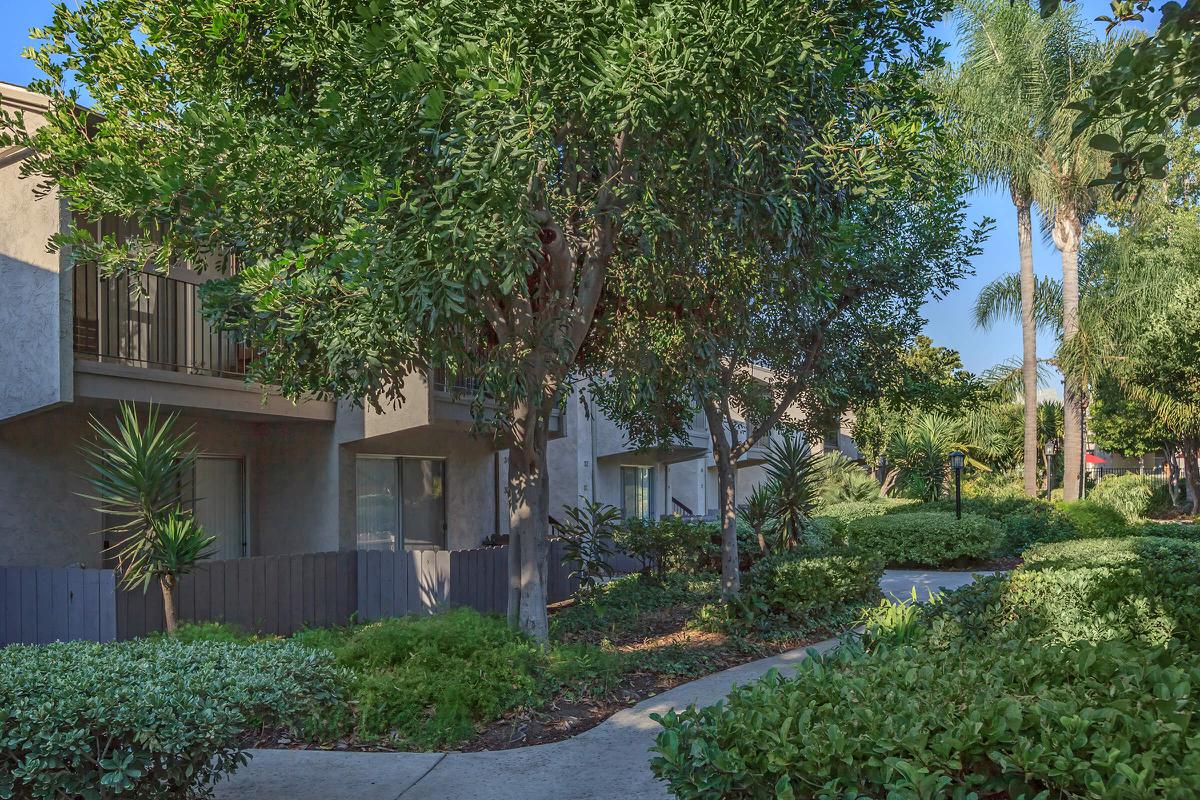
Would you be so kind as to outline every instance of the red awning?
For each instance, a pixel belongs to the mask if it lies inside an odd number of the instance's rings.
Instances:
[[[1091,464],[1104,464],[1108,462],[1106,460],[1094,454],[1088,453],[1085,458],[1086,463]]]

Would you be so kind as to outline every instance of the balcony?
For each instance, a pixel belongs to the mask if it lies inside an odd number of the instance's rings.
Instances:
[[[428,447],[445,445],[447,435],[469,437],[499,449],[507,446],[501,436],[494,437],[476,430],[473,403],[478,386],[470,379],[452,375],[442,369],[434,369],[427,372],[413,372],[406,377],[399,390],[404,402],[377,410],[370,407],[344,405],[338,417],[337,439],[343,444],[377,438],[379,444],[398,443],[422,443]],[[558,438],[564,434],[564,417],[560,409],[554,409],[548,422],[549,438]],[[482,410],[485,416],[504,413],[495,403],[485,399]]]
[[[131,277],[102,278],[95,263],[75,264],[72,280],[73,298],[72,348],[74,352],[75,390],[78,396],[109,400],[149,401],[179,407],[215,410],[253,417],[281,417],[327,421],[334,419],[334,403],[307,399],[295,403],[245,380],[253,352],[235,333],[218,330],[202,317],[197,284],[159,275],[141,273]]]
[[[218,331],[202,317],[196,284],[162,276],[142,273],[132,278],[100,278],[96,263],[82,263],[74,267],[74,300],[73,349],[78,359],[222,378],[244,378],[253,353],[235,333]]]

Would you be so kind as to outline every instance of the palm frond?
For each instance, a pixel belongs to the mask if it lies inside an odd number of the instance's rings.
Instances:
[[[1021,322],[1021,286],[1019,273],[1008,273],[990,282],[981,289],[973,309],[974,320],[977,327],[988,329],[1001,321]],[[1062,299],[1061,281],[1050,277],[1037,277],[1034,287],[1034,319],[1037,326],[1057,331],[1061,328],[1061,317]]]

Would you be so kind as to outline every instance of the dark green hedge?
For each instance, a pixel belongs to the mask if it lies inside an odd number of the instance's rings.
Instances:
[[[1200,770],[1195,769],[1200,740],[1200,717],[1194,713],[1200,688],[1200,658],[1187,650],[1113,642],[1062,647],[1013,641],[938,648],[911,646],[880,649],[869,655],[844,652],[806,659],[793,680],[774,676],[735,690],[724,704],[665,715],[651,766],[678,800],[732,800],[756,798],[1095,798],[1099,800],[1145,798],[1179,800],[1200,796]]]
[[[890,565],[933,567],[951,565],[956,562],[986,558],[995,552],[1003,539],[1003,530],[997,522],[980,515],[965,513],[960,521],[951,512],[909,512],[860,519],[848,525],[848,539],[852,548],[879,555]]]
[[[755,607],[800,622],[813,621],[850,603],[870,600],[879,594],[878,586],[884,567],[883,560],[872,554],[850,553],[819,556],[806,556],[802,553],[789,551],[769,556],[756,562],[748,573],[749,591]]]

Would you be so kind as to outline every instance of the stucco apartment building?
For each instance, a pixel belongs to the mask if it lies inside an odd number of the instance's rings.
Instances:
[[[46,250],[49,237],[68,228],[71,215],[61,197],[34,198],[33,180],[19,180],[20,163],[29,154],[12,147],[0,153],[0,565],[104,566],[104,518],[87,498],[86,463],[80,450],[93,417],[111,426],[120,401],[158,404],[192,429],[199,454],[190,487],[199,521],[218,538],[218,559],[357,549],[471,549],[507,529],[505,452],[496,442],[471,434],[469,402],[459,400],[439,376],[411,375],[404,389],[405,406],[378,413],[351,402],[291,401],[243,379],[250,354],[232,335],[214,330],[200,317],[196,287],[206,276],[185,269],[140,277],[144,291],[132,294],[126,281],[101,280],[93,264],[72,265],[68,254]],[[717,505],[708,436],[701,417],[684,445],[668,449],[633,449],[619,428],[576,395],[555,423],[551,452],[552,515],[583,496],[619,506],[626,515],[702,514]],[[16,86],[0,83],[0,105],[24,111],[27,124],[37,125],[46,108],[44,98]],[[746,494],[760,478],[765,443],[747,455],[738,494]]]

